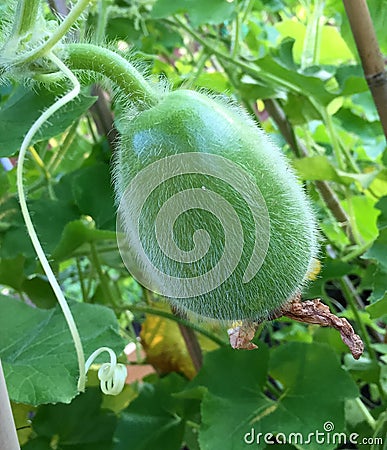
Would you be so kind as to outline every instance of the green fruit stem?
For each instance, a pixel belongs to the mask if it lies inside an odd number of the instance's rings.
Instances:
[[[160,99],[160,93],[154,88],[151,85],[135,67],[124,58],[113,51],[91,44],[77,44],[70,44],[66,46],[67,56],[66,62],[72,70],[84,70],[93,71],[102,75],[108,78],[117,85],[122,93],[128,95],[132,99],[138,102],[142,102],[149,106],[156,105]]]

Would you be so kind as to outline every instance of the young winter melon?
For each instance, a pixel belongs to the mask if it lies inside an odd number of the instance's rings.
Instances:
[[[258,321],[266,319],[301,290],[312,267],[318,249],[315,217],[302,187],[280,151],[241,108],[198,92],[187,90],[178,90],[162,96],[157,104],[121,122],[122,137],[115,164],[115,186],[119,208],[119,224],[125,235],[125,244],[121,245],[125,263],[133,275],[148,288],[163,295],[180,310],[192,312],[201,317],[222,320],[248,320]]]

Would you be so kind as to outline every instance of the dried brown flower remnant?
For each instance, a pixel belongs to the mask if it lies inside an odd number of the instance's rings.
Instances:
[[[354,332],[353,328],[345,318],[340,318],[330,312],[329,307],[323,303],[318,299],[302,301],[299,295],[290,302],[285,305],[278,311],[273,319],[284,316],[300,322],[332,327],[339,331],[343,342],[347,345],[355,359],[359,359],[364,350],[364,345],[360,337]],[[253,349],[257,347],[250,342],[253,338],[258,324],[253,322],[245,322],[240,325],[228,331],[231,347],[239,349]]]
[[[236,326],[228,330],[228,333],[231,347],[235,349],[243,349],[252,350],[258,347],[250,341],[254,338],[256,330],[258,324],[254,322],[250,322],[244,321],[246,322],[241,322]]]
[[[345,318],[340,318],[331,313],[328,306],[323,303],[318,299],[303,301],[298,297],[284,306],[280,311],[281,316],[285,316],[301,322],[320,325],[321,326],[329,326],[339,331],[343,342],[347,345],[355,359],[359,359],[364,350],[364,345],[360,337],[354,332],[353,328]]]

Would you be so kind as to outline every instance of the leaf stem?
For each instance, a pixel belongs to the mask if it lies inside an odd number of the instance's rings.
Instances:
[[[315,100],[310,100],[315,107],[320,113],[327,130],[328,135],[330,139],[333,151],[338,165],[341,170],[346,171],[346,165],[343,156],[343,154],[340,143],[337,137],[332,118],[325,107],[318,104]],[[354,211],[352,205],[352,194],[348,186],[345,190],[346,197],[348,205],[348,214],[349,222],[353,240],[357,244],[361,245],[363,242],[362,238],[357,228],[356,219],[354,215]]]
[[[373,243],[367,242],[366,243],[359,245],[358,245],[351,251],[345,255],[340,258],[342,262],[348,262],[362,255],[372,244]]]
[[[14,26],[12,32],[12,38],[17,36],[22,37],[32,30],[36,22],[39,12],[40,0],[19,0],[16,9]]]
[[[107,280],[107,275],[103,272],[101,263],[94,242],[90,242],[91,258],[100,280],[101,288],[106,300],[112,305],[116,304],[108,283]]]
[[[83,349],[79,333],[74,319],[60,286],[46,257],[32,222],[28,208],[24,191],[23,174],[23,168],[27,149],[31,141],[36,133],[45,122],[58,110],[77,96],[80,91],[80,85],[77,79],[64,63],[54,55],[50,53],[49,57],[54,64],[69,78],[73,85],[73,89],[58,100],[45,111],[41,115],[30,128],[24,139],[20,149],[17,170],[17,189],[22,213],[28,232],[36,253],[63,312],[72,336],[76,350],[78,361],[79,371],[78,390],[83,391],[85,387],[85,361]]]
[[[376,354],[374,350],[371,345],[370,339],[365,326],[360,316],[356,305],[351,292],[346,284],[343,279],[340,279],[340,286],[345,298],[349,305],[354,315],[355,320],[359,327],[361,331],[361,336],[364,341],[367,350],[370,356],[373,360],[377,362]]]
[[[231,48],[231,53],[230,51],[231,57],[235,59],[238,55],[239,51],[240,29],[241,25],[241,18],[239,13],[238,13],[235,19],[234,24],[234,28],[232,37]]]
[[[303,50],[301,58],[301,69],[304,69],[310,66],[318,64],[319,58],[321,35],[321,27],[320,22],[323,12],[325,0],[315,0],[313,10],[309,15],[309,19],[307,24]],[[311,9],[311,1],[309,4],[309,9]]]
[[[48,173],[54,173],[62,161],[64,157],[69,149],[74,139],[75,135],[79,123],[78,119],[70,128],[65,138],[58,151],[54,153],[51,158],[47,165],[47,169]]]
[[[99,0],[98,3],[98,16],[95,34],[94,35],[94,40],[96,44],[102,44],[104,40],[105,36],[106,25],[107,25],[109,14],[108,8],[109,8],[108,2],[105,0]]]
[[[253,9],[255,2],[255,0],[247,0],[246,3],[246,4],[242,9],[242,15],[241,24],[243,25],[247,19],[247,18],[251,12],[252,8]]]
[[[331,143],[333,152],[337,161],[339,168],[344,171],[346,170],[346,166],[343,157],[340,145],[336,135],[331,115],[330,115],[325,107],[321,107],[313,101],[314,106],[318,109],[322,117],[328,133]]]
[[[354,315],[355,320],[357,324],[361,331],[361,336],[364,341],[365,346],[369,355],[370,359],[377,365],[379,364],[378,359],[376,353],[371,344],[371,341],[365,325],[362,320],[359,314],[358,310],[356,306],[355,301],[351,292],[346,284],[343,279],[340,279],[340,286],[346,300],[349,304]],[[379,380],[376,384],[378,388],[380,396],[383,402],[387,401],[386,400],[386,396],[383,387]]]
[[[75,258],[76,265],[81,288],[83,302],[87,303],[87,295],[86,291],[85,282],[83,274],[82,269],[80,262],[80,258],[76,257],[78,258]]]
[[[363,416],[366,420],[370,427],[374,430],[375,430],[376,426],[376,422],[375,420],[366,407],[360,398],[359,397],[354,400],[357,405]]]
[[[166,21],[175,26],[177,25],[183,29],[189,34],[210,53],[223,60],[229,62],[243,70],[245,73],[257,78],[278,84],[278,86],[301,95],[305,95],[301,88],[292,83],[284,78],[280,77],[262,69],[258,65],[259,61],[255,61],[256,65],[254,67],[238,59],[234,58],[228,54],[220,51],[203,38],[182,21],[176,17],[174,17],[174,21]]]
[[[39,168],[41,171],[48,186],[50,186],[51,181],[51,177],[43,161],[36,150],[35,151],[34,147],[30,146],[29,150],[36,164]]]
[[[212,333],[197,325],[173,314],[165,311],[150,307],[146,306],[133,305],[128,308],[124,308],[136,312],[142,312],[146,314],[150,314],[169,319],[190,328],[208,338],[217,344],[222,347],[228,346],[228,342],[218,337]]]
[[[196,83],[203,71],[207,60],[208,60],[209,56],[206,50],[205,49],[201,52],[200,56],[195,64],[196,68],[196,70],[192,77],[190,77],[189,81],[186,85],[188,88],[195,87]]]

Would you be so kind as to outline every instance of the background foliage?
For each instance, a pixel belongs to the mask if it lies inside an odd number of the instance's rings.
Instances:
[[[94,6],[76,33],[97,42],[108,41],[145,67],[153,80],[166,80],[174,88],[204,89],[232,97],[244,105],[285,152],[304,183],[316,210],[323,240],[320,272],[303,298],[321,297],[339,316],[348,318],[366,343],[366,351],[359,361],[354,361],[335,330],[303,325],[283,319],[261,327],[255,341],[260,348],[254,352],[229,350],[226,330],[216,325],[194,325],[205,358],[197,376],[175,318],[164,304],[145,291],[127,274],[116,248],[114,198],[110,178],[115,135],[109,128],[117,105],[103,97],[96,102],[96,88],[85,87],[81,96],[58,112],[36,137],[24,175],[35,226],[79,324],[86,352],[97,347],[99,341],[120,353],[128,343],[136,344],[136,361],[128,366],[128,385],[117,398],[103,397],[96,388],[95,376],[90,375],[87,393],[75,397],[77,366],[69,334],[27,236],[16,198],[15,169],[17,151],[29,126],[62,91],[60,86],[51,89],[8,84],[0,87],[0,151],[4,168],[0,174],[0,286],[0,351],[23,449],[141,449],[238,450],[248,446],[243,438],[249,431],[279,433],[324,431],[324,424],[331,421],[336,432],[357,432],[361,437],[386,437],[387,353],[386,325],[387,313],[387,155],[385,139],[365,81],[341,1],[223,0],[105,0]],[[382,51],[387,54],[386,0],[372,0],[368,2]],[[145,378],[135,372],[147,361],[156,371]],[[361,443],[344,448],[387,448],[380,444]],[[0,4],[0,13],[11,7],[11,1]],[[340,222],[339,211],[345,212],[349,222]],[[65,2],[51,1],[52,7],[63,8]],[[324,449],[338,448],[337,444],[324,442]],[[274,448],[262,441],[254,448]],[[319,448],[317,442],[296,448]]]

